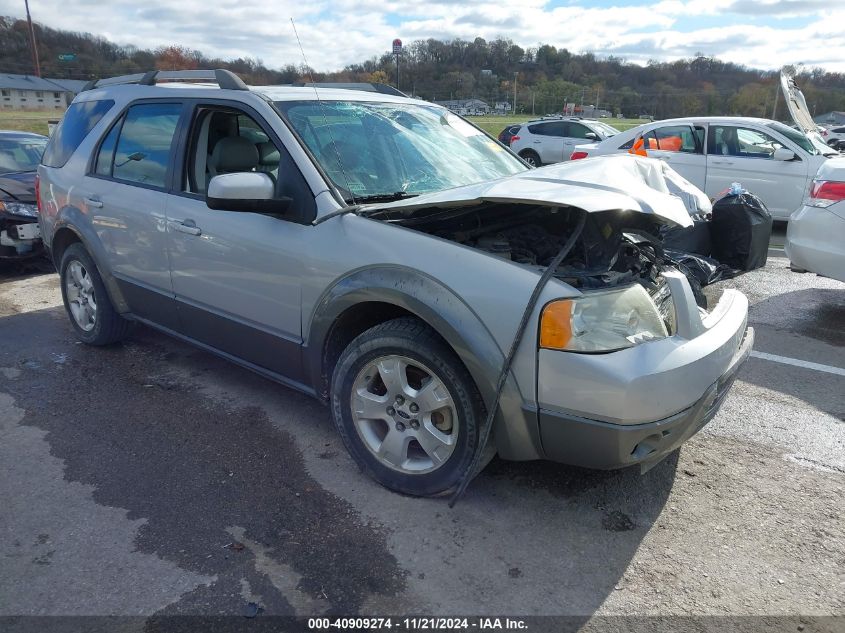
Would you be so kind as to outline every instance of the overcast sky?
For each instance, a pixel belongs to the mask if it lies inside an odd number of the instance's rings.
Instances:
[[[503,0],[282,0],[252,2],[233,0],[29,0],[33,19],[49,26],[101,35],[115,42],[151,48],[174,43],[226,58],[245,56],[261,59],[269,68],[303,62],[289,19],[294,18],[310,65],[319,70],[333,70],[387,51],[394,36],[407,42],[422,38],[509,38],[525,48],[545,43],[575,51],[616,55],[641,64],[649,59],[672,60],[699,52],[757,68],[776,69],[785,64],[802,64],[845,73],[845,0],[666,0],[654,3],[641,0]],[[0,14],[23,16],[23,0],[0,0]]]

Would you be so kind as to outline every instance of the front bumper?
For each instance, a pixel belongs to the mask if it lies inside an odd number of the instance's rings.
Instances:
[[[546,458],[573,465],[596,469],[615,469],[637,464],[646,470],[668,455],[707,424],[715,415],[727,395],[739,369],[749,356],[753,346],[754,334],[753,328],[747,328],[741,343],[724,374],[711,384],[695,404],[687,409],[664,419],[647,423],[631,425],[608,423],[563,413],[539,409],[538,416],[542,444]]]
[[[2,216],[0,220],[0,259],[17,259],[40,255],[43,251],[40,227],[38,219],[20,218],[13,216]]]

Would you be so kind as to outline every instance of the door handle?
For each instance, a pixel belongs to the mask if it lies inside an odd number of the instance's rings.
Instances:
[[[103,202],[95,198],[86,197],[84,200],[86,204],[90,207],[95,208],[103,208]]]
[[[173,220],[168,221],[168,224],[173,230],[184,233],[189,235],[198,236],[202,234],[202,230],[197,226],[193,220],[187,219],[182,222],[180,222]]]
[[[723,165],[733,165],[734,163],[733,161],[723,160],[712,160],[713,165],[714,164]]]

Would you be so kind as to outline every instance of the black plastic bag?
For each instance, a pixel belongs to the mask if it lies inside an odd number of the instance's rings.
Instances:
[[[728,266],[711,258],[672,249],[664,249],[664,258],[677,266],[688,277],[693,276],[701,287],[706,286],[713,283],[736,276],[736,272]]]
[[[763,203],[757,196],[747,192],[736,194],[730,194],[717,201],[713,206],[712,220],[710,224],[712,248],[711,256],[720,262],[738,270],[748,271],[765,266],[767,257],[772,224],[772,217]]]
[[[705,256],[710,256],[712,248],[711,246],[710,221],[702,219],[695,219],[692,227],[664,227],[661,232],[664,248]]]

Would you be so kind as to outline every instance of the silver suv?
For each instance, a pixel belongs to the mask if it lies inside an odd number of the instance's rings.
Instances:
[[[729,289],[709,314],[698,308],[686,277],[662,264],[660,248],[650,237],[659,223],[690,224],[681,199],[652,187],[662,163],[633,157],[612,157],[533,171],[486,134],[443,108],[375,86],[366,91],[337,88],[274,86],[249,88],[227,71],[158,72],[100,81],[79,94],[51,139],[40,167],[37,194],[44,241],[59,272],[64,302],[77,337],[93,346],[115,343],[139,321],[326,402],[348,451],[367,473],[389,488],[414,495],[435,495],[465,483],[492,450],[510,460],[550,459],[595,468],[654,465],[712,418],[751,345],[745,296]],[[590,165],[608,164],[619,183],[588,183]],[[182,79],[213,80],[205,84],[177,82]]]
[[[568,161],[576,146],[586,143],[597,142],[618,134],[619,130],[601,121],[583,119],[579,117],[550,117],[542,119],[530,121],[522,125],[510,138],[510,148],[531,166],[539,167],[541,165]]]

